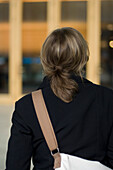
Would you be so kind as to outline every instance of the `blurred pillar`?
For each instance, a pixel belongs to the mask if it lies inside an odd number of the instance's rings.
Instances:
[[[47,8],[48,14],[47,15],[48,29],[48,34],[55,29],[59,27],[60,27],[60,23],[61,9],[61,4],[60,0],[48,0],[48,8],[47,6],[48,10]]]
[[[100,83],[100,54],[100,50],[101,34],[101,0],[88,0],[88,5],[87,22],[87,38],[90,51],[90,55],[89,60],[86,66],[87,66],[87,74],[86,76],[87,78],[95,83],[101,84]]]
[[[10,72],[9,77],[9,90],[11,95],[13,96],[14,100],[18,98],[17,97],[21,95],[22,91],[22,84],[21,69],[22,63],[21,65],[22,59],[22,48],[21,37],[22,30],[21,32],[22,26],[22,1],[20,0],[10,0],[10,44],[9,42],[10,46],[9,50],[10,55],[9,68]]]

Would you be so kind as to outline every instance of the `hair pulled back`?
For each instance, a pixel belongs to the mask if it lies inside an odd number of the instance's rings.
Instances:
[[[50,84],[53,91],[55,95],[67,103],[71,101],[78,91],[78,85],[76,81],[70,78],[71,73],[72,74],[79,75],[82,79],[82,73],[85,65],[89,59],[89,51],[87,43],[83,37],[80,32],[73,28],[69,27],[65,27],[54,30],[52,33],[51,32],[48,36],[42,46],[40,55],[41,59],[41,62],[44,70],[44,74],[50,79]]]

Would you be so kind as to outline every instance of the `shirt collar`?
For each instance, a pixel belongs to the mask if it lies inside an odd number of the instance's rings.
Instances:
[[[83,82],[80,76],[73,74],[72,73],[70,77],[74,80],[81,86],[81,82],[82,84],[87,83],[93,83],[87,79],[83,77]],[[50,87],[50,81],[48,77],[46,76],[45,76],[42,81],[42,82],[39,86],[37,90],[40,89],[47,87]]]

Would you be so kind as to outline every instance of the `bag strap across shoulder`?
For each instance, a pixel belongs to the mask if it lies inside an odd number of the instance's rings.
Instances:
[[[38,120],[44,136],[48,146],[50,150],[52,155],[54,158],[54,168],[59,168],[61,165],[61,157],[59,151],[57,140],[55,135],[53,127],[50,119],[49,116],[43,96],[41,89],[40,90],[34,91],[32,93],[32,98],[34,105],[35,110],[37,115]]]

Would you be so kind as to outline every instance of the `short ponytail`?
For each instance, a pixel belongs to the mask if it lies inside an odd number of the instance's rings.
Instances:
[[[75,30],[74,28],[68,27],[62,27],[64,28],[57,29],[52,32],[46,39],[42,47],[40,55],[41,59],[41,61],[44,71],[45,75],[50,79],[50,84],[53,91],[55,95],[65,102],[70,102],[74,99],[73,98],[77,93],[79,91],[77,82],[75,80],[71,79],[71,75],[73,74],[78,75],[82,78],[82,73],[85,71],[83,70],[85,65],[89,59],[89,51],[87,43],[79,31]]]

